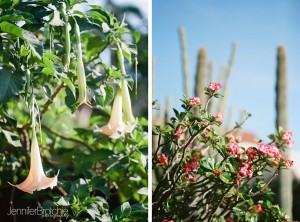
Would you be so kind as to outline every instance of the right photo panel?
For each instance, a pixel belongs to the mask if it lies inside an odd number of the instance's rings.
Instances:
[[[237,0],[225,1],[202,1],[197,0],[183,1],[178,0],[168,1],[153,0],[152,38],[153,56],[153,100],[152,115],[153,123],[152,146],[152,222],[198,222],[222,221],[226,222],[241,221],[300,221],[300,120],[298,116],[300,105],[299,101],[300,65],[300,2],[291,0],[285,1],[275,0],[242,2]]]

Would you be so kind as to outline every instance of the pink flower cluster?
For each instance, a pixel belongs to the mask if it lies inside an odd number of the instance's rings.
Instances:
[[[194,155],[193,157],[193,161],[188,163],[184,165],[184,169],[185,171],[184,175],[187,180],[196,180],[196,177],[194,173],[191,172],[196,171],[200,168],[199,167],[198,161],[200,160],[200,156],[198,155]]]
[[[252,168],[251,170],[251,165],[250,165],[247,163],[243,162],[242,164],[244,165],[239,169],[238,173],[240,177],[246,178],[247,177],[252,178],[254,170]]]
[[[290,160],[285,157],[284,157],[280,154],[282,153],[280,149],[273,145],[259,144],[259,146],[258,151],[265,156],[272,157],[274,162],[274,163],[279,164],[279,163],[281,160],[284,161],[285,166],[287,167],[291,167],[293,165],[293,161]]]
[[[248,161],[252,160],[253,159],[257,159],[258,157],[257,152],[258,151],[252,148],[250,146],[245,152],[248,157]]]
[[[219,83],[210,83],[209,88],[214,92],[218,91],[221,87],[222,89],[222,85]]]
[[[275,162],[278,163],[279,163],[281,156],[281,150],[276,147],[277,146],[272,145],[268,145],[260,143],[259,146],[258,151],[262,154],[269,157],[273,157]]]
[[[291,147],[295,144],[294,143],[291,139],[292,139],[292,132],[290,131],[286,132],[284,132],[282,136],[282,138],[285,142],[285,144],[286,144],[290,147]]]
[[[188,102],[190,106],[195,106],[201,103],[201,102],[200,98],[197,97],[193,97],[193,98],[188,101],[190,102]]]
[[[174,222],[174,220],[171,220],[166,219],[162,220],[162,222]]]
[[[161,154],[161,158],[160,156],[159,161],[163,166],[167,166],[168,164],[168,157],[165,156],[165,154]]]
[[[228,153],[232,155],[240,154],[240,148],[238,144],[234,142],[231,142],[231,143],[227,145]]]

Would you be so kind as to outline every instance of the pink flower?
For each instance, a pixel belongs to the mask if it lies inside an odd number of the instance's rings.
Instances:
[[[164,154],[163,153],[159,159],[159,161],[163,166],[167,166],[168,164],[168,157],[164,156],[166,155]]]
[[[292,131],[287,131],[289,132],[284,132],[282,136],[282,139],[285,140],[290,140],[292,136]]]
[[[228,151],[229,149],[228,153],[232,155],[235,155],[240,153],[240,148],[238,144],[233,142],[231,142],[228,146],[227,144]]]
[[[199,166],[200,165],[196,162],[189,162],[191,163],[187,163],[184,167],[184,168],[186,172],[190,172],[194,170],[198,170]]]
[[[222,85],[219,83],[210,83],[209,88],[214,92],[218,91],[221,87],[222,89]]]
[[[263,209],[261,204],[257,204],[256,207],[256,213],[260,213],[263,212]]]
[[[162,222],[174,222],[174,220],[171,220],[166,219],[162,220]]]
[[[205,151],[202,149],[200,149],[200,152],[203,157],[205,155]]]
[[[252,160],[253,159],[257,158],[257,151],[256,150],[251,148],[250,146],[249,148],[247,148],[246,152],[245,152],[248,157],[248,161]]]
[[[236,136],[236,138],[235,139],[237,143],[241,142],[242,138],[241,136]]]
[[[204,136],[206,138],[210,138],[210,135],[207,133],[205,133]]]
[[[215,116],[215,119],[221,122],[223,121],[223,114],[221,112],[217,112],[219,113]]]
[[[285,162],[285,166],[288,167],[292,167],[293,165],[293,161],[289,160],[288,159],[283,157],[283,158]]]
[[[196,154],[193,156],[193,160],[195,161],[199,161],[200,160],[200,156]]]
[[[276,147],[277,146],[263,144],[259,144],[259,146],[258,151],[262,154],[266,156],[273,157],[277,159],[279,158],[280,160],[281,154],[281,150]]]
[[[178,138],[180,138],[182,134],[182,132],[178,130],[175,132],[175,136]]]
[[[197,97],[193,97],[193,98],[188,101],[190,102],[188,102],[190,106],[195,106],[201,103],[201,102],[200,98]]]
[[[245,178],[247,177],[252,178],[254,170],[253,172],[253,169],[249,169],[250,167],[250,165],[244,162],[242,163],[243,165],[244,166],[240,168],[238,173],[241,177]]]
[[[291,147],[295,144],[293,143],[295,142],[291,141],[292,137],[292,131],[287,131],[289,132],[284,132],[282,136],[282,138],[289,147]]]
[[[212,125],[208,125],[206,128],[206,129],[211,130],[213,129]]]

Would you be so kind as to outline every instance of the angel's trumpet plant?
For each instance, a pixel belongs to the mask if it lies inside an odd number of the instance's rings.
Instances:
[[[115,96],[112,108],[111,116],[109,121],[106,125],[101,128],[98,130],[104,134],[116,139],[120,137],[124,136],[124,134],[128,132],[126,130],[127,128],[124,122],[123,123],[122,112],[122,95],[120,90],[119,87]]]
[[[35,123],[35,115],[33,115],[32,122],[32,131],[31,152],[31,157],[29,174],[25,180],[25,181],[19,184],[15,185],[11,184],[12,185],[23,191],[29,193],[33,194],[32,193],[37,190],[38,191],[44,189],[46,189],[50,187],[51,189],[56,186],[57,186],[57,178],[58,174],[55,176],[51,178],[47,177],[44,172],[41,159],[39,147],[37,138],[36,134]]]
[[[78,86],[79,94],[78,101],[79,105],[84,104],[82,103],[89,104],[89,101],[87,96],[86,87],[86,79],[84,66],[82,56],[81,42],[80,35],[80,29],[75,19],[75,32],[77,48],[77,72]]]
[[[123,103],[124,117],[124,121],[128,128],[128,131],[132,131],[135,127],[137,122],[133,115],[132,111],[131,102],[130,96],[128,88],[128,84],[126,80],[124,79],[122,79],[120,84],[121,88]],[[126,75],[126,71],[124,62],[124,58],[121,47],[120,46],[118,42],[117,45],[117,52],[119,67],[124,75]]]

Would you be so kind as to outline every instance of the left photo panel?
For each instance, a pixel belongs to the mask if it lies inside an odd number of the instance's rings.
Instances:
[[[22,221],[96,221],[103,222],[126,221],[148,221],[148,0],[41,0],[37,1],[15,0],[0,0],[0,213],[1,221],[11,222]]]

